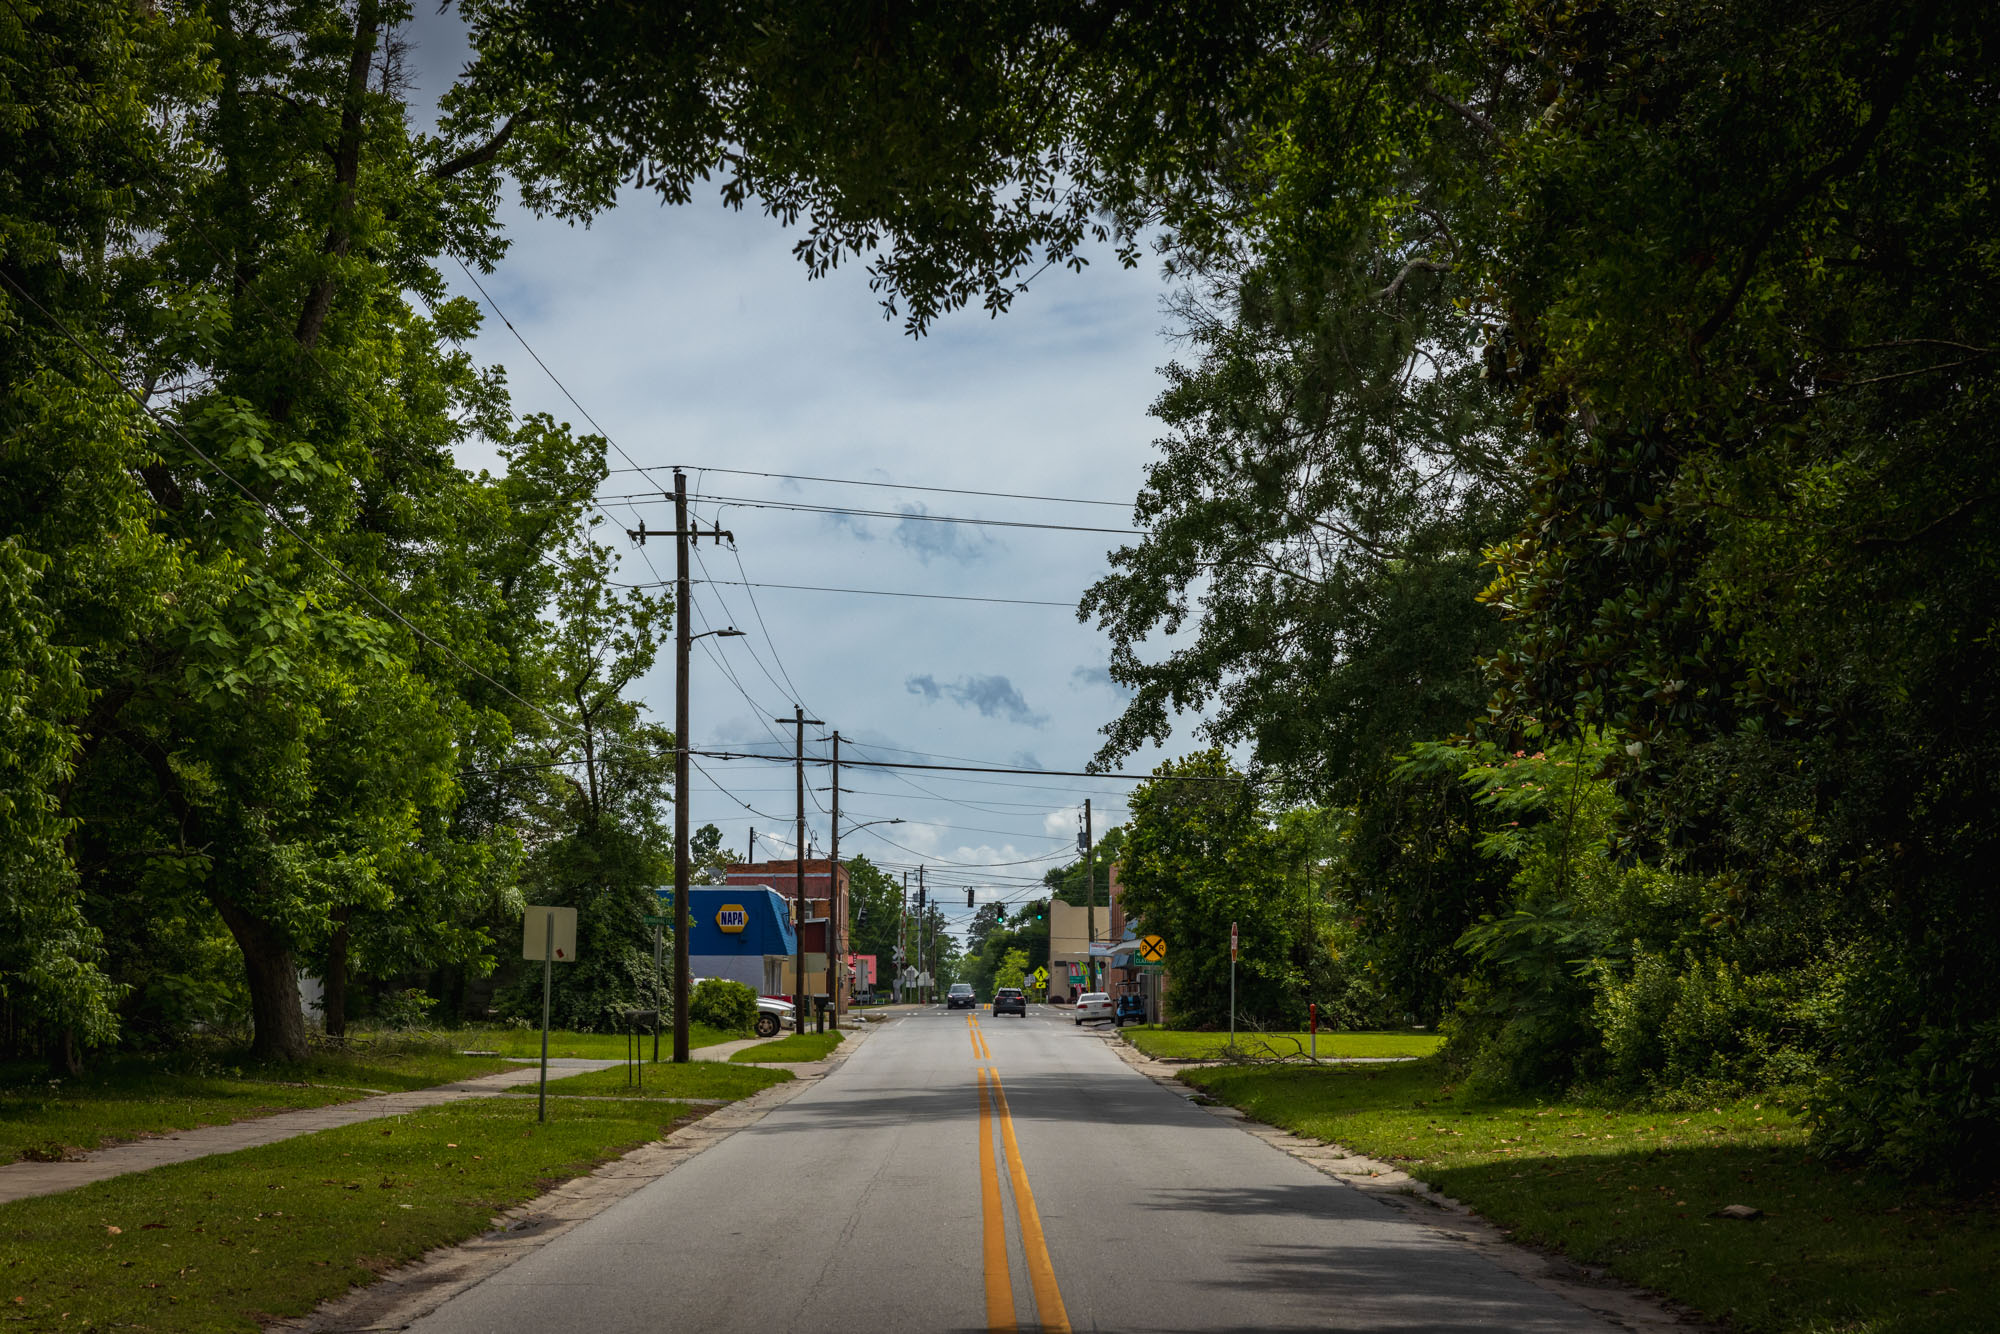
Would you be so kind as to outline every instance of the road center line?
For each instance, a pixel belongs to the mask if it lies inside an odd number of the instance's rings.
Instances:
[[[983,1222],[983,1261],[987,1326],[990,1331],[1012,1331],[1016,1329],[1012,1284],[1007,1253],[1005,1221],[995,1156],[992,1112],[984,1068],[979,1068],[979,1128],[978,1132]]]
[[[986,1068],[981,1071],[990,1081],[1009,1163],[1016,1213],[1020,1224],[1025,1255],[1041,1329],[1046,1334],[1070,1334],[1071,1329],[1060,1293],[1016,1137],[1006,1098],[997,1070]]]

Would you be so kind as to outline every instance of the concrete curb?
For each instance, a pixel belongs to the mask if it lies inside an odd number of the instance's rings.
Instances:
[[[793,1071],[797,1078],[722,1107],[671,1132],[666,1138],[634,1150],[495,1218],[493,1230],[468,1241],[437,1249],[382,1276],[377,1282],[325,1303],[305,1317],[265,1326],[276,1334],[384,1334],[404,1330],[454,1298],[740,1130],[748,1128],[837,1069],[863,1043],[864,1030],[842,1031],[848,1035],[823,1062],[762,1067]]]
[[[1194,1104],[1308,1166],[1395,1209],[1422,1219],[1434,1234],[1472,1248],[1499,1267],[1586,1310],[1621,1329],[1637,1331],[1721,1331],[1691,1310],[1593,1267],[1512,1240],[1505,1231],[1459,1201],[1434,1190],[1396,1166],[1355,1153],[1341,1145],[1307,1138],[1249,1118],[1242,1110],[1211,1101],[1178,1078],[1192,1066],[1153,1060],[1124,1040],[1109,1044],[1127,1065]]]

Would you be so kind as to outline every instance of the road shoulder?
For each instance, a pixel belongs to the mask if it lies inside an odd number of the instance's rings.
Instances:
[[[1107,1045],[1130,1067],[1180,1097],[1319,1172],[1368,1195],[1389,1207],[1421,1219],[1435,1235],[1472,1248],[1498,1267],[1623,1328],[1638,1331],[1714,1330],[1694,1313],[1592,1267],[1512,1241],[1501,1229],[1459,1201],[1436,1191],[1391,1164],[1352,1152],[1339,1144],[1310,1139],[1249,1118],[1239,1109],[1215,1102],[1178,1079],[1192,1064],[1154,1059],[1114,1034],[1105,1034]]]

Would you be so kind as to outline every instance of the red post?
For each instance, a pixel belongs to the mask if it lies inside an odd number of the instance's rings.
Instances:
[[[1310,1032],[1316,1035],[1317,1029],[1317,1010],[1316,1003],[1309,1003]]]

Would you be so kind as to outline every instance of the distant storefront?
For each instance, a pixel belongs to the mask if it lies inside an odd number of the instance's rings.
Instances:
[[[692,886],[689,892],[690,929],[689,938],[690,971],[693,976],[727,978],[751,986],[761,994],[786,994],[790,970],[798,942],[790,922],[790,903],[773,888],[759,885],[731,885],[723,887]]]

